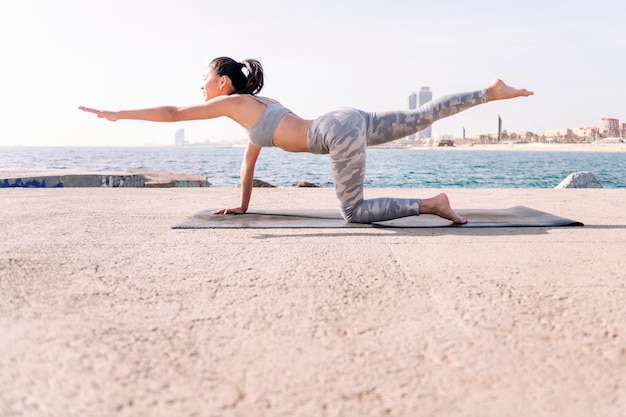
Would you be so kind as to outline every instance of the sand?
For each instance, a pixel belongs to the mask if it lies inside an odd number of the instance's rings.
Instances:
[[[520,204],[584,222],[586,227],[485,229],[381,229],[171,230],[170,226],[203,209],[236,203],[236,189],[74,189],[0,189],[0,328],[0,416],[581,416],[624,417],[626,408],[626,189],[531,189],[447,190],[456,208],[503,208]],[[259,208],[334,208],[336,204],[332,189],[278,189],[255,189],[252,203]],[[369,189],[365,196],[429,196],[438,190],[399,190]]]

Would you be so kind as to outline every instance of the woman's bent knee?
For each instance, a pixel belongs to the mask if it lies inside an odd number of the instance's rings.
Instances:
[[[359,215],[362,211],[358,210],[364,200],[360,201],[360,202],[345,208],[343,207],[340,209],[342,216],[346,222],[351,223],[367,223],[365,224],[372,222],[367,219],[361,218],[364,216]]]

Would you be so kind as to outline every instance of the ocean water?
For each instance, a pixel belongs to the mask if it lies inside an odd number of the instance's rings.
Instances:
[[[626,188],[626,153],[596,152],[504,151],[419,149],[415,150],[387,149],[368,149],[365,187],[413,188],[553,188],[574,171],[591,171],[606,188]],[[129,167],[201,175],[206,177],[215,187],[231,187],[238,184],[243,148],[224,148],[197,146],[173,147],[0,147],[0,168],[62,168],[95,171],[124,171]],[[326,187],[333,187],[329,156],[304,153],[289,153],[273,148],[262,149],[254,176],[277,186],[290,187],[304,180]]]

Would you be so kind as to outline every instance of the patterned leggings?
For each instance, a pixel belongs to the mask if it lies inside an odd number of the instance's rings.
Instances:
[[[363,200],[363,189],[366,161],[366,147],[382,144],[408,136],[426,128],[438,120],[455,114],[487,101],[487,93],[485,89],[476,91],[445,96],[430,102],[414,110],[387,112],[366,112],[351,108],[343,107],[319,117],[312,122],[307,135],[307,145],[310,152],[317,154],[330,154],[336,194],[339,201],[342,215],[347,222],[358,223],[368,223],[387,220],[419,214],[420,199],[380,198]]]

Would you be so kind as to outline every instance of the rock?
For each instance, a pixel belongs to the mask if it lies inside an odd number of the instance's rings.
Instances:
[[[258,179],[254,179],[253,182],[253,187],[271,188],[275,188],[275,186],[269,183]]]
[[[276,188],[275,186],[267,182],[257,179],[253,179],[253,187],[266,188]],[[239,188],[241,185],[239,184],[235,187]]]
[[[315,188],[319,188],[319,185],[306,181],[300,181],[297,185],[297,187],[304,187]]]
[[[565,188],[604,188],[594,175],[593,173],[584,171],[570,174],[568,177],[555,187],[556,189]]]

